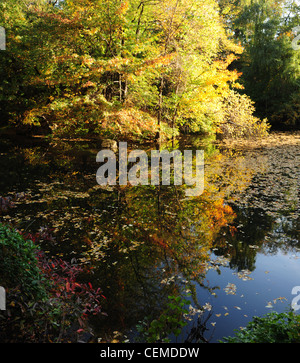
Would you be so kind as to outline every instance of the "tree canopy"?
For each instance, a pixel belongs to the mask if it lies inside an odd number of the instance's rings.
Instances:
[[[300,23],[300,5],[298,1],[268,0],[257,0],[253,1],[239,1],[235,9],[235,15],[230,24],[232,36],[240,41],[244,48],[244,52],[237,68],[243,72],[242,82],[247,93],[256,104],[257,114],[264,117],[268,117],[270,123],[275,126],[299,126],[300,74],[300,52],[295,48],[296,38],[299,32],[296,28]]]
[[[297,16],[290,16],[299,8],[292,3],[285,7],[285,12],[277,10],[275,1],[261,2],[239,2],[208,0],[163,0],[159,1],[141,0],[76,0],[55,1],[41,0],[25,1],[8,0],[0,5],[0,25],[6,29],[6,51],[0,51],[0,106],[3,123],[29,129],[33,126],[40,126],[57,136],[74,136],[95,135],[117,138],[153,138],[158,132],[165,137],[176,134],[181,130],[195,132],[235,134],[264,134],[268,128],[266,120],[260,121],[267,116],[276,122],[284,117],[284,121],[295,125],[299,112],[299,105],[293,101],[299,94],[299,53],[291,48],[291,27],[297,23]],[[231,115],[233,103],[243,117],[238,120]],[[257,103],[260,119],[255,117],[252,99]]]

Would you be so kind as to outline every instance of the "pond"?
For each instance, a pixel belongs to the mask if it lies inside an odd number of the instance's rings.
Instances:
[[[49,256],[60,257],[75,264],[87,264],[93,267],[93,275],[89,278],[93,285],[101,288],[104,296],[103,311],[107,314],[94,317],[91,322],[95,337],[101,341],[133,341],[145,339],[146,327],[154,320],[162,322],[162,316],[184,314],[185,326],[178,332],[180,325],[176,323],[175,335],[170,332],[169,340],[180,342],[196,339],[189,334],[198,326],[203,341],[215,342],[243,327],[255,316],[260,316],[273,310],[280,312],[290,309],[293,298],[292,288],[300,285],[299,195],[300,133],[274,133],[262,140],[219,143],[208,138],[186,137],[162,146],[169,149],[192,150],[204,150],[205,172],[204,192],[199,196],[185,197],[184,186],[147,185],[102,187],[96,183],[96,172],[99,167],[95,157],[101,148],[101,142],[87,141],[0,138],[0,165],[2,172],[0,183],[0,197],[12,197],[15,207],[1,210],[1,221],[27,233],[47,232],[49,237],[41,240],[41,247]],[[157,146],[145,144],[142,148],[148,153]],[[130,144],[128,150],[142,147]],[[141,339],[141,329],[145,333]]]

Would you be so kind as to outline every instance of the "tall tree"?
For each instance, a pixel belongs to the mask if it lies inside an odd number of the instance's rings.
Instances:
[[[299,104],[300,70],[300,54],[292,46],[292,41],[295,36],[291,30],[299,23],[300,8],[295,1],[267,0],[256,0],[254,1],[240,1],[238,6],[239,10],[235,18],[231,20],[231,28],[233,36],[242,43],[245,49],[241,60],[238,65],[243,73],[243,82],[246,92],[255,102],[258,116],[267,117],[274,126],[284,125],[299,126]]]

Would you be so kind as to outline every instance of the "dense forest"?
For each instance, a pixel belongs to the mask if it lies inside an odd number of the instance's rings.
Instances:
[[[36,132],[61,137],[103,137],[142,140],[153,139],[159,135],[166,138],[181,132],[218,134],[226,136],[263,136],[271,126],[275,128],[299,128],[300,100],[300,54],[297,43],[297,27],[300,23],[300,5],[295,1],[268,0],[96,0],[5,0],[0,3],[0,24],[6,31],[6,50],[0,50],[0,108],[2,132],[8,129],[23,133]]]

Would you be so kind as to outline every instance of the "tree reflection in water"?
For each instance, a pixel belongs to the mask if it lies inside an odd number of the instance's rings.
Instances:
[[[61,256],[70,261],[74,259],[79,263],[92,265],[94,269],[94,285],[101,287],[107,299],[107,306],[102,307],[109,315],[94,318],[93,324],[96,336],[110,337],[114,331],[125,332],[146,317],[150,320],[159,317],[168,302],[168,297],[191,294],[190,301],[195,308],[202,309],[206,301],[198,301],[195,285],[201,286],[214,295],[218,285],[212,286],[206,281],[206,273],[212,269],[218,270],[222,260],[217,261],[214,257],[227,259],[230,269],[248,276],[246,271],[254,271],[258,251],[269,254],[280,248],[288,250],[299,248],[299,219],[295,218],[296,198],[293,163],[283,165],[282,169],[289,174],[284,179],[284,192],[280,189],[279,178],[272,187],[283,194],[280,215],[272,193],[263,195],[263,179],[274,172],[274,164],[270,163],[270,155],[278,151],[278,158],[282,157],[283,150],[274,148],[263,152],[223,147],[196,138],[181,141],[174,145],[166,145],[169,149],[178,148],[205,149],[205,191],[201,196],[185,198],[185,186],[143,186],[131,186],[99,187],[94,177],[98,166],[95,159],[98,149],[97,143],[62,143],[25,145],[16,147],[12,144],[1,144],[2,155],[0,165],[7,172],[1,181],[2,197],[22,192],[26,197],[15,202],[15,207],[2,213],[1,219],[14,225],[19,229],[34,233],[42,227],[50,228],[56,242],[40,246],[51,256]],[[276,246],[268,242],[271,236],[282,237]],[[205,326],[198,322],[198,329],[198,333]],[[154,145],[150,145],[144,148],[148,153]],[[296,152],[292,149],[287,151],[290,157]],[[269,211],[270,203],[275,206]]]

